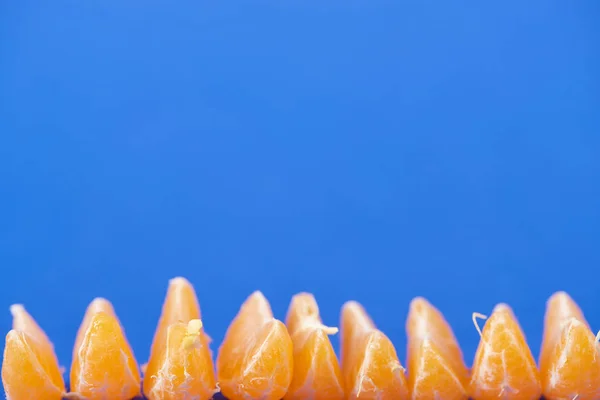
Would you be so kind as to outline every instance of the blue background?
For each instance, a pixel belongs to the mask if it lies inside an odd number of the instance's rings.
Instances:
[[[0,8],[0,305],[6,310],[0,324],[3,332],[10,330],[9,304],[22,301],[54,340],[60,361],[68,366],[75,333],[90,299],[103,295],[113,301],[140,363],[146,360],[168,280],[181,274],[196,284],[207,330],[218,344],[243,300],[256,288],[265,292],[278,318],[284,318],[291,295],[302,290],[315,293],[326,324],[335,325],[344,300],[360,300],[405,358],[404,324],[410,299],[423,294],[441,309],[455,330],[470,365],[478,340],[470,313],[489,312],[496,302],[510,302],[520,319],[535,355],[539,350],[545,301],[554,290],[568,290],[584,309],[594,329],[600,327],[598,271],[600,264],[600,75],[598,2],[527,1],[481,2],[385,1],[117,1],[58,1],[2,1]]]

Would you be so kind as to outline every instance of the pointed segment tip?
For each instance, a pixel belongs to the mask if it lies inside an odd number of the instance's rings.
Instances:
[[[110,301],[103,297],[96,297],[92,300],[91,304],[111,304]]]
[[[350,301],[345,302],[342,307],[342,312],[346,311],[350,311],[357,310],[363,312],[364,308],[359,302],[354,300],[350,300]]]
[[[409,303],[409,308],[426,307],[430,306],[431,304],[427,299],[421,296],[417,296],[411,300],[410,305]]]
[[[306,292],[299,292],[292,296],[292,302],[300,300],[310,300],[315,301],[315,298],[313,294]]]
[[[169,285],[172,286],[186,286],[191,285],[190,281],[183,277],[179,276],[178,276],[169,280]]]
[[[259,290],[255,290],[257,291],[252,292],[248,298],[248,300],[254,300],[267,301],[267,300],[264,294]]]
[[[439,312],[431,302],[423,297],[419,296],[412,299],[409,305],[409,316],[422,316],[429,315],[433,313],[437,313]]]
[[[570,298],[570,296],[566,291],[560,290],[555,292],[550,296],[550,298],[565,297]]]
[[[114,309],[112,303],[108,300],[104,298],[100,297],[97,297],[93,299],[88,307],[88,311],[93,313],[100,312],[106,312],[113,313]]]
[[[499,303],[494,307],[493,312],[511,312],[512,314],[512,309],[508,304],[504,303]]]
[[[9,308],[9,310],[13,318],[20,314],[24,312],[26,312],[26,310],[23,304],[12,304]]]
[[[547,301],[547,304],[558,302],[559,303],[574,303],[574,301],[572,297],[565,291],[557,291],[550,296]]]
[[[260,315],[262,320],[265,322],[273,318],[272,310],[269,302],[261,291],[255,291],[244,301],[240,309],[240,312],[246,312],[251,309],[253,313]]]

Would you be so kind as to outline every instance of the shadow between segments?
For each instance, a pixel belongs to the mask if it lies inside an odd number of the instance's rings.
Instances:
[[[218,393],[213,396],[212,400],[227,400],[227,398],[220,393]],[[146,400],[148,399],[144,396],[140,396],[132,399],[130,400]],[[68,381],[66,384],[67,391],[70,391],[70,384]],[[541,397],[540,400],[547,400],[543,397]],[[62,399],[65,400],[70,400],[68,399]],[[471,400],[476,400],[474,399],[468,399]]]

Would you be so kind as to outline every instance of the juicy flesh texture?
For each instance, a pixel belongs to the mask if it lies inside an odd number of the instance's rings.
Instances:
[[[407,351],[408,383],[412,400],[431,400],[435,399],[452,400],[467,399],[468,371],[464,363],[462,352],[452,330],[440,312],[424,298],[416,298],[410,303],[406,327],[408,339]]]
[[[204,333],[199,306],[195,292],[191,284],[183,278],[171,279],[158,325],[152,345],[150,359],[145,371],[143,387],[145,396],[151,400],[192,400],[211,399],[216,391],[216,384],[211,352],[209,348],[209,337]]]
[[[244,303],[228,329],[218,354],[217,361],[217,370],[218,384],[223,395],[230,400],[279,400],[284,397],[291,383],[293,371],[293,345],[285,325],[280,321],[274,318],[269,304],[265,297],[259,292],[254,292]]]
[[[498,304],[485,324],[472,369],[470,385],[470,393],[472,398],[484,400],[500,399],[507,400],[538,400],[541,396],[541,386],[539,372],[520,326],[510,307],[504,304]]]
[[[403,367],[400,363],[395,349],[390,340],[380,331],[376,327],[362,306],[356,302],[347,302],[342,308],[341,323],[341,363],[347,399],[378,400],[407,399],[409,394]]]
[[[103,299],[97,299],[89,306],[76,339],[76,343],[70,375],[72,392],[82,396],[89,400],[129,400],[134,397],[140,395],[140,376],[138,366],[118,320],[110,303]]]
[[[22,305],[12,305],[10,309],[13,319],[13,329],[7,333],[1,374],[6,396],[12,400],[27,400],[31,399],[48,400],[59,400],[65,395],[65,386],[61,371],[52,344],[44,332]]]
[[[286,400],[343,400],[345,395],[342,382],[343,382],[338,361],[328,336],[337,333],[338,329],[324,326],[320,317],[317,302],[311,294],[301,293],[292,298],[286,320],[286,324],[294,346],[294,372],[291,384],[285,397]]]
[[[596,400],[600,397],[600,362],[598,342],[591,330],[581,310],[573,300],[565,292],[559,292],[551,296],[548,301],[545,315],[543,340],[540,355],[540,367],[543,392],[546,399],[551,400],[557,399]]]

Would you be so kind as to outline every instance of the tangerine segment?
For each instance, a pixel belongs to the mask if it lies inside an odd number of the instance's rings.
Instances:
[[[375,325],[361,305],[353,300],[344,304],[342,309],[341,322],[342,373],[344,380],[347,399],[376,399],[380,400],[405,399],[409,398],[408,388],[404,374],[404,369],[400,363],[395,349],[389,338],[377,329]]]
[[[587,327],[590,328],[581,309],[567,293],[561,291],[553,294],[548,300],[546,306],[546,310],[544,318],[544,328],[539,361],[541,371],[547,370],[549,362],[548,358],[552,353],[555,346],[561,335],[566,322],[573,318],[579,321]]]
[[[72,391],[89,400],[128,400],[140,394],[140,376],[138,368],[130,347],[123,333],[120,323],[114,315],[100,310],[86,320],[87,326],[80,341],[80,346],[74,350],[74,356],[70,375]]]
[[[26,310],[23,305],[19,304],[10,306],[10,311],[13,318],[12,326],[14,330],[26,333],[30,337],[36,341],[39,345],[40,351],[43,351],[45,365],[47,366],[46,370],[51,374],[54,381],[58,382],[60,387],[64,388],[65,387],[60,366],[52,343],[46,334],[31,315]]]
[[[73,351],[73,359],[75,359],[76,353],[80,348],[83,340],[90,325],[93,316],[99,312],[103,312],[112,316],[118,321],[118,318],[111,303],[107,300],[103,298],[95,298],[88,306],[84,315],[84,318],[77,332],[74,346]]]
[[[551,297],[547,305],[544,339],[541,352],[541,378],[544,397],[550,400],[557,399],[597,400],[600,396],[600,359],[597,339],[590,329],[580,309],[566,293],[560,292]]]
[[[285,397],[286,400],[294,399],[301,400],[309,399],[320,400],[343,400],[345,397],[339,364],[334,349],[327,335],[338,333],[338,329],[324,326],[319,314],[319,308],[313,295],[306,293],[300,293],[293,297],[287,314],[286,325],[290,334],[294,348],[294,372],[291,384]]]
[[[177,322],[170,325],[166,330],[164,343],[157,343],[155,351],[149,362],[143,385],[145,396],[151,400],[192,400],[211,399],[217,390],[210,352],[204,339],[201,320],[194,319],[187,323]]]
[[[4,388],[7,399],[16,400],[28,400],[32,399],[47,400],[60,400],[65,392],[65,384],[58,365],[53,354],[48,352],[47,347],[26,332],[13,329],[7,333],[1,374]]]
[[[167,328],[171,325],[178,322],[187,323],[195,319],[202,319],[200,307],[197,298],[195,290],[189,281],[182,277],[177,277],[170,280],[161,314],[152,344],[151,355],[154,350],[155,343],[164,343],[164,338],[158,337],[166,334]],[[202,330],[202,335],[206,337],[206,342],[210,341],[207,335]]]
[[[51,351],[54,356],[54,347],[46,334],[32,317],[21,304],[15,304],[10,306],[10,312],[13,318],[12,324],[12,328],[17,331],[25,332],[39,343],[51,350]]]
[[[223,395],[230,400],[258,399],[267,400],[279,400],[285,395],[292,380],[293,368],[293,345],[288,332],[284,324],[274,318],[269,304],[265,297],[259,292],[254,292],[244,303],[228,329],[218,354],[217,363],[218,384]]]
[[[539,373],[523,332],[510,307],[505,304],[499,304],[495,308],[491,316],[486,322],[481,335],[481,339],[475,356],[470,383],[470,393],[472,398],[484,400],[494,400],[500,398],[508,400],[538,400],[541,396],[541,386]]]
[[[200,308],[194,288],[185,278],[178,277],[170,280],[166,296],[159,321],[152,344],[149,364],[141,367],[145,375],[151,377],[163,368],[169,369],[173,363],[179,362],[182,358],[178,356],[173,356],[173,352],[180,348],[176,343],[169,353],[168,351],[169,341],[167,337],[170,326],[181,324],[193,327],[201,321],[201,315]],[[195,339],[194,351],[189,356],[195,359],[195,364],[202,364],[202,393],[214,393],[216,385],[212,355],[209,345],[210,339],[200,326],[197,340]],[[157,381],[149,379],[144,379],[144,393],[150,393],[156,385],[160,387],[166,385],[164,379]],[[186,382],[188,378],[171,375],[174,385],[179,381]],[[186,390],[186,384],[179,389],[175,385],[170,391],[176,395],[180,389],[183,394]],[[186,373],[186,369],[178,368],[175,372]],[[201,389],[196,387],[193,392],[197,392]]]
[[[406,327],[408,339],[407,354],[408,374],[408,383],[413,400],[422,400],[439,399],[450,400],[467,399],[468,371],[464,363],[461,350],[453,332],[441,313],[425,299],[420,297],[414,299],[410,304]]]

